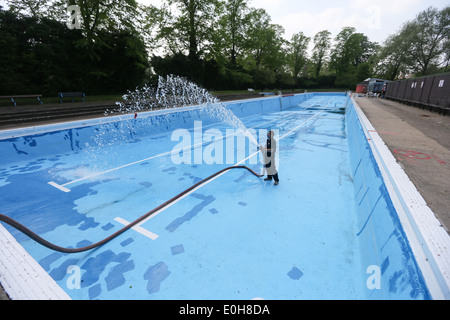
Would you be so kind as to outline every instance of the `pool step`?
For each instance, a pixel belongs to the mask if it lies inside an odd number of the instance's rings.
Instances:
[[[32,123],[43,124],[48,121],[63,119],[68,119],[68,120],[79,117],[101,116],[112,111],[114,113],[118,114],[119,108],[114,101],[108,101],[106,102],[83,102],[46,104],[40,105],[39,104],[13,107],[9,106],[0,106],[0,129],[5,126],[18,125],[26,123]],[[224,101],[258,98],[260,97],[260,93],[248,93],[246,94],[242,94],[218,95],[219,100]]]
[[[107,105],[102,105],[96,106],[96,105],[72,107],[58,107],[50,106],[46,108],[23,109],[12,110],[10,109],[0,113],[0,127],[3,125],[19,124],[35,122],[44,122],[52,120],[89,116],[99,115],[98,116],[104,115],[107,112],[118,112],[118,106],[111,104]]]

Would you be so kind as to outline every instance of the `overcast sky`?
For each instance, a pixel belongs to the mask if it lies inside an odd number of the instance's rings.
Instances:
[[[343,27],[352,26],[356,28],[357,32],[363,33],[368,36],[370,40],[382,44],[388,35],[392,34],[399,30],[403,23],[414,18],[420,12],[431,6],[441,9],[448,5],[448,1],[444,0],[377,0],[373,2],[366,0],[254,0],[247,0],[250,7],[265,9],[272,18],[272,23],[278,24],[284,27],[286,40],[290,40],[293,34],[301,31],[307,36],[313,38],[316,33],[325,29],[331,31],[333,39],[340,32]],[[136,0],[142,3],[152,4],[157,6],[162,2],[158,0]]]
[[[343,27],[352,26],[356,28],[357,32],[363,33],[369,37],[370,41],[375,41],[381,44],[388,36],[399,30],[403,23],[414,18],[420,12],[431,6],[441,9],[448,5],[448,0],[377,0],[372,2],[367,0],[254,0],[247,0],[250,7],[265,9],[272,18],[272,23],[278,24],[284,27],[286,40],[290,40],[293,34],[301,31],[307,36],[313,38],[316,33],[325,29],[331,31],[333,39],[340,32]],[[162,0],[137,0],[138,2],[159,6]],[[0,5],[5,4],[5,0],[0,0]]]
[[[353,0],[312,0],[307,1],[289,0],[250,0],[251,6],[266,9],[274,23],[282,25],[285,30],[285,37],[289,40],[293,34],[301,31],[311,38],[318,32],[325,29],[330,31],[333,37],[337,35],[343,27],[350,26],[355,27],[357,31],[368,36],[371,41],[382,43],[388,36],[399,30],[403,23],[414,18],[420,12],[431,6],[441,9],[450,3],[444,0],[379,0],[375,1]]]

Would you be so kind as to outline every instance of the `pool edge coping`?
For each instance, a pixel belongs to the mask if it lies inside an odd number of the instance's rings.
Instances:
[[[352,96],[351,100],[368,142],[382,175],[385,184],[416,259],[432,298],[438,300],[450,300],[450,237],[405,172],[400,166],[380,136]]]
[[[17,241],[1,223],[0,226],[0,281],[5,291],[11,300],[71,300],[70,297],[42,267]]]

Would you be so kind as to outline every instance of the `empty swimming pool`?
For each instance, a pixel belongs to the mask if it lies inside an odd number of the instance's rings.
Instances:
[[[246,170],[230,170],[212,179],[103,246],[85,252],[70,254],[52,251],[5,224],[5,228],[71,299],[427,299],[431,297],[361,128],[351,101],[345,94],[306,94],[227,103],[226,107],[234,112],[262,145],[268,130],[274,130],[278,148],[276,153],[280,185],[258,178]],[[4,132],[0,144],[0,213],[15,219],[50,242],[69,248],[82,247],[99,241],[208,176],[230,165],[244,165],[259,173],[263,172],[259,151],[243,132],[213,118],[204,117],[197,106],[138,114],[136,119],[130,115]]]

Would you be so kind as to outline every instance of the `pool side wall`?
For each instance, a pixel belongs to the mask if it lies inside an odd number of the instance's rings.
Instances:
[[[431,299],[430,295],[421,271],[418,266],[385,184],[382,176],[358,117],[353,104],[349,103],[346,112],[346,122],[348,142],[350,151],[350,161],[355,192],[355,202],[357,214],[357,236],[359,240],[363,272],[367,274],[367,281],[366,285],[368,299],[394,299],[398,300],[417,299]]]
[[[108,117],[79,121],[0,131],[0,158],[3,165],[14,163],[45,156],[80,151],[87,148],[94,148],[104,141],[114,140],[116,143],[133,141],[142,137],[174,130],[179,128],[192,129],[194,121],[202,121],[203,127],[219,121],[202,111],[202,107],[195,106],[138,113],[136,120],[133,114]],[[313,96],[312,93],[296,95],[280,96],[222,103],[238,117],[261,113],[277,112],[290,106],[297,105]],[[101,139],[106,136],[109,139]]]

